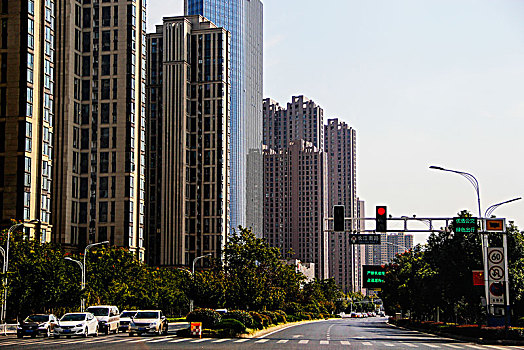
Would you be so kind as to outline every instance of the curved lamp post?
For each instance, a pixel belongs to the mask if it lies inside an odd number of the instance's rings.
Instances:
[[[19,223],[11,226],[8,231],[6,247],[4,257],[4,268],[3,268],[5,276],[4,279],[4,296],[2,305],[1,316],[3,323],[7,322],[6,321],[7,303],[7,292],[8,288],[7,287],[8,279],[7,275],[9,263],[9,257],[10,237],[11,233],[17,229],[24,226],[24,224],[31,224],[40,223],[40,219],[35,219],[24,223]]]
[[[523,198],[519,197],[517,198],[516,198],[499,203],[493,205],[489,207],[486,210],[484,217],[487,218],[489,218],[494,211],[499,207],[504,204],[510,203],[519,200]]]
[[[195,265],[197,261],[204,258],[212,255],[212,253],[210,253],[200,256],[194,258],[192,264],[192,272],[191,274],[194,281],[195,268]],[[190,312],[193,311],[194,304],[194,300],[192,298],[190,301]]]
[[[94,247],[100,245],[107,244],[111,243],[108,241],[103,241],[101,242],[93,243],[86,246],[84,250],[83,264],[82,267],[83,271],[82,276],[82,290],[84,290],[86,286],[86,257],[89,250]],[[81,310],[84,311],[85,307],[85,298],[83,298],[81,304]]]
[[[79,266],[81,270],[81,290],[83,291],[85,287],[84,284],[85,278],[84,274],[85,272],[83,263],[81,261],[73,259],[69,257],[66,257],[63,259],[74,262],[79,265]],[[84,311],[83,306],[84,308],[84,303],[82,298],[81,301],[81,310],[79,311],[83,312]]]

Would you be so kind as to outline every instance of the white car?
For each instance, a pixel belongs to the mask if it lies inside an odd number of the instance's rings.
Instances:
[[[151,333],[159,335],[163,334],[167,336],[168,330],[168,323],[166,318],[160,310],[141,310],[137,311],[136,315],[132,318],[129,329],[129,335],[132,336],[136,334],[140,335],[146,333]]]
[[[127,332],[129,329],[132,318],[136,315],[137,311],[128,310],[124,310],[120,316],[120,324],[119,331],[122,332]]]
[[[58,338],[61,336],[65,336],[69,338],[74,335],[79,335],[83,337],[87,337],[89,335],[98,336],[98,321],[92,313],[86,312],[81,313],[67,313],[60,319],[58,323],[54,328],[54,338]]]
[[[116,306],[101,305],[97,306],[91,306],[87,308],[87,312],[91,313],[97,318],[99,325],[99,331],[108,334],[111,332],[118,333],[120,324],[120,312]]]

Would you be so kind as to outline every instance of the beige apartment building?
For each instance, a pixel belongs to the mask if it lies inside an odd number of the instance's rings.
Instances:
[[[145,113],[145,21],[146,5],[145,0],[66,0],[57,2],[57,45],[56,52],[57,72],[56,93],[55,150],[53,220],[54,225],[53,239],[69,250],[83,249],[86,244],[108,240],[113,245],[129,248],[144,260],[145,189],[146,118]]]
[[[148,57],[147,92],[149,101],[147,107],[148,121],[150,126],[147,137],[149,147],[147,171],[150,176],[147,183],[150,201],[147,209],[148,231],[148,262],[153,265],[174,266],[191,266],[194,258],[208,254],[219,259],[228,235],[229,179],[230,51],[230,34],[224,29],[216,26],[204,17],[196,15],[164,18],[163,25],[156,26],[156,32],[147,35]],[[208,266],[210,259],[199,259],[196,266]]]
[[[38,226],[26,225],[25,234],[45,242],[50,240],[52,231],[51,218],[52,213],[51,196],[53,192],[53,163],[55,152],[53,147],[55,111],[54,104],[57,92],[54,73],[56,65],[55,44],[55,0],[0,0],[0,213],[2,226],[11,225],[11,219],[28,222],[40,219]]]

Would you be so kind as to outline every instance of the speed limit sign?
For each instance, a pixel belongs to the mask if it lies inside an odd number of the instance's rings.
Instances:
[[[504,251],[502,247],[488,247],[488,286],[490,286],[489,290],[490,304],[495,305],[499,305],[504,304],[503,289],[497,287],[503,285],[505,275],[504,258]],[[503,291],[499,293],[499,289]]]

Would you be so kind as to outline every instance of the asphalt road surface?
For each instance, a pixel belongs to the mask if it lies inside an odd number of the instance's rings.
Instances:
[[[183,338],[176,337],[173,330],[182,326],[171,327],[168,336],[155,336],[129,337],[127,333],[121,334],[95,337],[64,339],[28,338],[18,339],[14,336],[0,337],[0,349],[37,349],[41,350],[62,349],[92,349],[96,348],[111,349],[125,348],[130,350],[135,349],[236,349],[364,349],[368,350],[379,349],[419,349],[423,350],[442,349],[480,349],[487,350],[524,349],[524,346],[492,346],[458,341],[412,331],[403,330],[387,325],[385,318],[351,319],[350,318],[313,322],[285,328],[258,338],[249,339]]]

